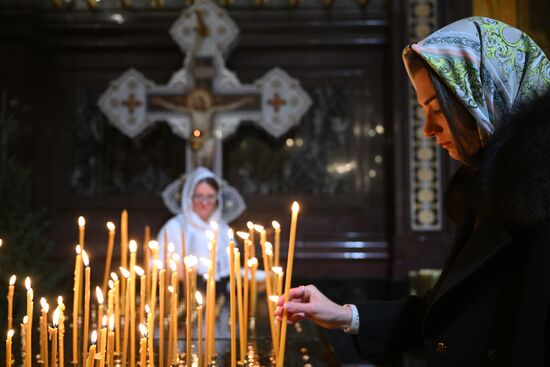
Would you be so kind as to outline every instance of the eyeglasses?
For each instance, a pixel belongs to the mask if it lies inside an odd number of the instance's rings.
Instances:
[[[206,203],[212,203],[216,201],[216,196],[212,195],[206,195],[196,194],[198,195],[193,195],[192,198],[195,201]]]

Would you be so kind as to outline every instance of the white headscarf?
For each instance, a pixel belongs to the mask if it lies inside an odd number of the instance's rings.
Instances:
[[[226,249],[229,243],[228,226],[221,218],[222,205],[221,184],[221,180],[211,171],[203,167],[199,167],[189,174],[186,178],[181,197],[182,212],[168,221],[162,228],[159,233],[159,243],[163,244],[165,231],[168,238],[168,242],[174,242],[176,253],[181,254],[182,246],[182,229],[185,237],[186,249],[186,255],[193,255],[199,258],[210,258],[208,247],[210,240],[205,232],[212,231],[210,221],[215,221],[218,225],[217,249],[216,262],[216,278],[224,277],[229,275],[229,260]],[[217,200],[217,206],[210,217],[208,222],[199,217],[193,210],[193,195],[197,184],[208,178],[212,178],[218,183]],[[207,268],[203,263],[199,261],[197,268],[198,273],[202,275],[207,272]]]

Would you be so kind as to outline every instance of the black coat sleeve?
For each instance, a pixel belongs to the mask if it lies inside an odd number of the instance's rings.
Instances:
[[[422,348],[422,322],[425,312],[425,302],[423,298],[415,296],[408,296],[398,301],[391,301],[369,302],[356,304],[359,313],[360,323],[359,334],[352,337],[355,348],[360,355],[365,358],[374,358],[384,356],[398,356],[405,350]]]

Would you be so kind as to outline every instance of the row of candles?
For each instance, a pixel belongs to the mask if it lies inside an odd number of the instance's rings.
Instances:
[[[197,317],[198,367],[206,367],[215,357],[216,281],[217,223],[211,222],[210,259],[187,256],[183,245],[181,255],[174,253],[174,245],[165,237],[164,255],[165,263],[159,260],[159,245],[157,241],[150,241],[150,232],[146,229],[143,251],[143,267],[137,265],[137,243],[133,240],[128,241],[128,213],[123,211],[121,217],[121,252],[119,275],[111,270],[115,233],[115,226],[110,221],[107,225],[109,234],[102,286],[95,289],[97,304],[91,303],[91,270],[88,253],[85,249],[85,219],[79,218],[79,243],[76,247],[74,277],[72,319],[72,353],[71,364],[92,367],[114,366],[115,355],[119,358],[122,366],[135,367],[137,357],[141,366],[166,366],[179,363],[178,338],[178,303],[181,296],[185,302],[185,362],[188,367],[192,365],[191,341],[193,334],[193,310]],[[230,303],[231,367],[236,367],[238,361],[244,363],[246,358],[248,321],[255,314],[257,294],[256,274],[259,263],[255,255],[255,233],[258,233],[265,275],[266,295],[273,352],[277,367],[283,367],[286,336],[286,311],[280,321],[274,319],[274,306],[283,292],[283,269],[279,265],[281,225],[273,221],[275,247],[267,239],[267,230],[262,226],[248,223],[249,232],[236,232],[244,240],[243,263],[231,229],[229,236],[231,240],[227,249],[230,262]],[[48,321],[49,305],[45,298],[40,298],[41,314],[39,322],[40,360],[45,367],[65,366],[65,304],[59,295],[50,326]],[[21,325],[21,346],[25,367],[32,366],[32,349],[34,293],[28,276],[24,281],[27,294],[26,314]],[[285,303],[290,289],[299,204],[293,202],[285,285]],[[11,275],[8,289],[8,329],[6,341],[6,366],[11,367],[13,362],[12,347],[14,333],[12,313],[16,275]],[[207,266],[205,301],[196,287],[198,260]],[[89,332],[91,309],[96,306],[98,331]],[[157,351],[153,342],[156,328],[158,332]],[[140,333],[139,350],[136,355],[136,337]],[[140,281],[139,299],[136,295],[138,277]],[[165,335],[165,321],[168,317],[168,336]],[[155,326],[158,300],[158,330]],[[184,285],[182,294],[179,289],[180,278]],[[237,327],[239,332],[237,349]],[[104,303],[105,292],[108,302]],[[139,310],[139,320],[135,311]],[[51,349],[51,359],[47,357]],[[205,312],[203,327],[203,308]]]

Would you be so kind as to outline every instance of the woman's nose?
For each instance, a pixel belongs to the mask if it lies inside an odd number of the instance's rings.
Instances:
[[[426,118],[423,130],[425,136],[428,137],[432,137],[436,135],[441,129],[438,124],[434,122],[430,117],[426,116]]]

